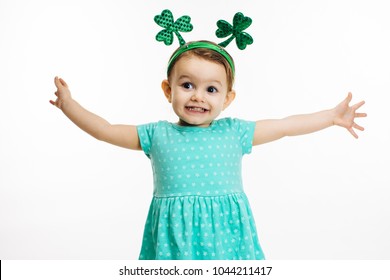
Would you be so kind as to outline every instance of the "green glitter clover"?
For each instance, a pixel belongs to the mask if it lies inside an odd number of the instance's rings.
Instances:
[[[240,50],[244,50],[247,45],[253,44],[253,38],[247,33],[242,31],[251,25],[253,19],[246,17],[241,13],[239,12],[234,15],[233,20],[233,26],[225,20],[220,20],[216,23],[218,28],[216,31],[216,36],[219,38],[223,38],[232,35],[227,40],[219,44],[220,46],[225,47],[236,37],[236,42],[237,46]]]
[[[193,27],[191,23],[190,24],[191,18],[188,16],[183,16],[179,18],[174,22],[173,16],[170,10],[167,9],[162,11],[161,15],[155,15],[154,20],[157,24],[165,29],[161,30],[156,36],[156,41],[163,41],[167,45],[171,45],[173,41],[174,37],[173,38],[173,33],[175,33],[178,39],[181,47],[185,42],[179,32],[188,32],[192,31]]]

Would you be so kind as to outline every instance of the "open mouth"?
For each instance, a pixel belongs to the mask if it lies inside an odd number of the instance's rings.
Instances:
[[[192,112],[196,112],[203,113],[208,111],[210,111],[206,109],[201,107],[187,106],[185,108],[190,111]]]

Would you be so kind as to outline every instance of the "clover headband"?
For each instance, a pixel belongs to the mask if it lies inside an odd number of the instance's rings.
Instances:
[[[199,48],[206,48],[217,52],[223,56],[228,62],[234,74],[235,70],[233,61],[229,54],[224,49],[230,42],[236,39],[236,45],[240,50],[244,50],[246,46],[253,43],[253,38],[247,33],[243,31],[251,25],[252,19],[243,15],[243,14],[239,12],[234,15],[233,20],[233,25],[224,20],[217,20],[217,26],[218,28],[215,33],[218,38],[224,38],[230,35],[228,39],[218,44],[218,46],[207,42],[194,42],[186,44],[183,38],[179,32],[191,32],[194,26],[190,23],[191,19],[189,16],[182,16],[175,21],[171,12],[172,11],[165,9],[161,14],[154,17],[154,21],[160,26],[164,28],[156,36],[156,40],[163,42],[167,45],[172,45],[174,38],[173,34],[175,34],[179,41],[180,47],[174,54],[168,63],[168,68],[167,72],[169,73],[172,63],[183,53],[189,50]]]

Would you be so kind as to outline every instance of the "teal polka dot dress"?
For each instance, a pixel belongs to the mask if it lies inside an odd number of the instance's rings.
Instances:
[[[242,156],[251,152],[255,123],[236,119],[226,118],[212,122],[209,127],[199,127],[181,126],[164,121],[137,126],[142,149],[151,161],[154,179],[154,191],[144,231],[142,246],[139,259],[148,260],[170,260],[174,259],[203,260],[245,260],[264,259],[264,255],[259,243],[255,224],[247,197],[243,191],[241,171]]]

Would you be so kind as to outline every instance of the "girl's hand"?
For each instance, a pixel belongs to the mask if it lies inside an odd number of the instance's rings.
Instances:
[[[365,113],[356,113],[356,110],[360,108],[361,106],[365,104],[365,101],[362,101],[352,106],[348,106],[352,99],[352,93],[349,92],[347,98],[334,108],[334,117],[333,124],[338,125],[345,128],[356,138],[358,138],[358,136],[354,130],[354,128],[362,131],[365,129],[355,123],[355,118],[364,117],[368,115]]]
[[[55,101],[51,100],[50,101],[51,104],[59,108],[60,109],[62,109],[62,105],[63,105],[65,101],[71,99],[71,94],[67,84],[66,83],[62,78],[58,78],[56,75],[54,82],[57,89],[58,90],[54,93],[57,97],[57,99]]]

